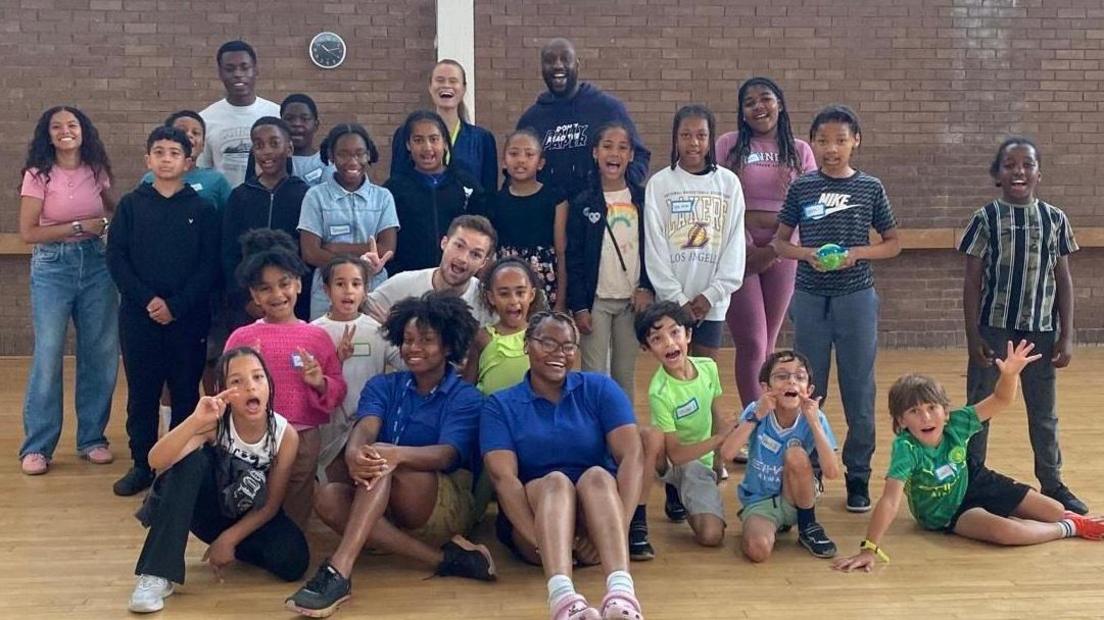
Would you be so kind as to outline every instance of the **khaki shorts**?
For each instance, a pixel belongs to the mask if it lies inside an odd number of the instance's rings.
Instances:
[[[437,473],[438,488],[435,505],[432,513],[426,523],[419,527],[406,530],[408,534],[433,546],[442,545],[457,534],[466,534],[474,524],[474,501],[472,493],[472,473],[464,469],[459,469],[450,474]]]
[[[663,478],[664,482],[675,486],[678,490],[680,498],[689,515],[709,514],[714,515],[724,521],[723,501],[720,490],[717,485],[715,474],[713,470],[706,466],[699,460],[694,460],[684,465],[678,466],[671,465]]]
[[[737,516],[745,523],[750,516],[760,516],[773,522],[778,528],[791,527],[797,524],[797,507],[780,494],[742,507]],[[814,489],[814,506],[822,494],[822,485],[814,478],[812,482]]]

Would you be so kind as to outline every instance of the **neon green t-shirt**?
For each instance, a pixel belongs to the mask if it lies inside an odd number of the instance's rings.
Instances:
[[[930,530],[940,530],[946,527],[962,503],[968,486],[967,445],[970,438],[982,428],[974,407],[967,406],[952,411],[944,428],[942,441],[935,447],[926,447],[907,430],[901,431],[894,440],[887,477],[902,481],[912,514],[923,527]]]
[[[685,445],[704,441],[712,435],[712,403],[722,392],[717,367],[712,359],[704,357],[689,357],[697,372],[697,377],[689,381],[679,380],[670,376],[661,365],[650,382],[648,393],[653,425],[663,433],[675,432],[680,443]],[[698,459],[706,466],[712,468],[714,454],[710,452]]]

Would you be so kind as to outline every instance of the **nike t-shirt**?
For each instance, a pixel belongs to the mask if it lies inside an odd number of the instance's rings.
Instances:
[[[791,184],[778,221],[782,224],[799,229],[801,246],[815,248],[831,243],[850,248],[869,245],[869,231],[872,227],[880,234],[896,227],[896,222],[883,186],[879,179],[858,171],[850,177],[842,179],[828,177],[817,170],[801,176]],[[873,286],[873,274],[868,261],[860,261],[850,268],[826,272],[817,272],[806,261],[799,261],[794,288],[807,293],[826,296],[837,296],[853,293]]]

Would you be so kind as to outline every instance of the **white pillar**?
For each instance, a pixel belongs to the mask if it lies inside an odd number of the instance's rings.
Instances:
[[[471,117],[469,120],[474,124],[476,119],[475,96],[476,88],[474,30],[474,0],[436,0],[437,34],[437,59],[450,58],[457,61],[464,67],[467,77],[467,87],[464,101]]]

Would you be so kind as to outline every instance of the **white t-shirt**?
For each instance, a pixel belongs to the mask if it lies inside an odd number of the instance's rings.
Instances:
[[[403,299],[410,297],[418,297],[433,290],[432,276],[437,267],[433,267],[425,269],[405,272],[392,276],[381,285],[367,295],[368,299],[382,308],[384,312],[388,312],[393,305]],[[490,324],[492,317],[480,299],[480,283],[477,278],[472,277],[465,292],[460,296],[469,306],[475,319],[482,325]]]
[[[204,150],[197,162],[197,167],[211,167],[219,171],[226,177],[232,188],[241,184],[245,180],[246,167],[251,148],[250,131],[254,122],[264,116],[280,117],[279,104],[257,97],[252,105],[246,106],[234,106],[225,99],[213,103],[200,113],[206,125],[206,140]]]
[[[224,440],[221,445],[231,454],[250,464],[258,470],[267,470],[271,464],[272,459],[280,450],[288,423],[282,415],[274,412],[275,428],[275,448],[270,456],[268,445],[268,434],[263,435],[257,442],[251,443],[245,442],[239,435],[233,422],[233,414],[229,418],[229,446]]]
[[[337,348],[343,337],[346,326],[354,325],[356,329],[353,339],[354,350],[352,356],[343,362],[342,373],[348,388],[344,402],[331,414],[331,422],[320,429],[322,438],[319,465],[322,470],[343,451],[364,385],[371,378],[386,371],[388,366],[392,369],[404,369],[398,349],[386,341],[380,332],[380,324],[369,316],[363,314],[351,321],[335,321],[326,314],[311,322],[327,332]]]

